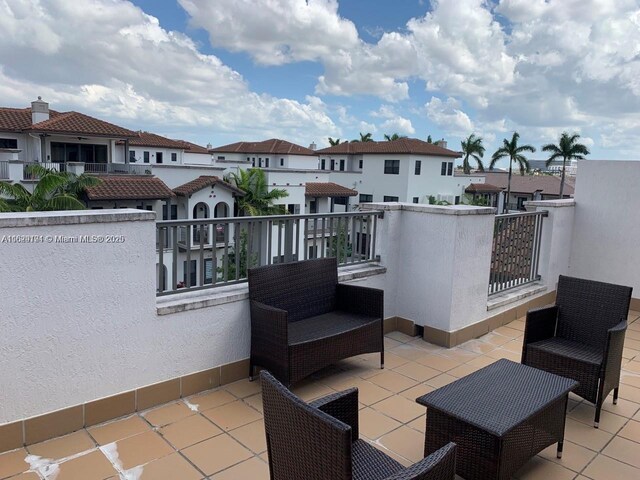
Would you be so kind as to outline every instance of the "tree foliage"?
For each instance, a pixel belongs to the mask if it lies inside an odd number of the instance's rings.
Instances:
[[[564,189],[566,162],[573,160],[583,160],[590,152],[588,148],[583,144],[577,142],[581,135],[575,133],[570,136],[567,132],[563,132],[559,140],[558,144],[547,144],[542,147],[542,151],[547,152],[551,154],[546,163],[547,168],[551,165],[553,161],[562,158],[563,161],[559,194],[559,197],[562,198]]]
[[[228,180],[244,192],[244,195],[238,198],[238,207],[242,216],[277,215],[286,213],[286,209],[284,205],[275,205],[274,202],[288,196],[288,192],[284,189],[273,189],[269,190],[265,174],[263,170],[254,168],[246,170],[241,169],[236,173],[229,173]]]
[[[393,141],[398,140],[403,138],[407,138],[406,136],[402,136],[397,133],[393,133],[392,135],[386,134],[384,134],[384,136],[385,140],[389,141]]]
[[[463,170],[465,174],[470,174],[471,170],[470,159],[473,159],[477,165],[479,171],[484,171],[484,166],[481,158],[484,156],[485,150],[482,137],[478,137],[472,133],[469,137],[461,142],[462,151],[464,155],[463,162]]]
[[[503,139],[503,146],[498,149],[494,153],[490,164],[490,168],[493,169],[498,160],[505,158],[509,158],[509,165],[508,184],[506,198],[504,202],[504,211],[506,211],[510,196],[511,189],[512,167],[514,162],[518,165],[521,175],[523,175],[530,170],[528,159],[522,154],[527,151],[532,152],[536,151],[535,147],[527,144],[525,145],[517,145],[520,137],[518,132],[514,132],[512,136],[511,140]]]

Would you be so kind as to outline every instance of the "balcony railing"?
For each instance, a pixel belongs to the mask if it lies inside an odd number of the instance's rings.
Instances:
[[[286,263],[312,258],[337,257],[339,265],[361,264],[378,260],[375,239],[378,218],[382,213],[377,211],[322,214],[219,218],[165,221],[157,222],[158,281],[157,286],[158,296],[246,282],[248,268],[276,263]],[[215,244],[206,244],[209,238],[215,238]],[[187,239],[193,239],[192,245],[187,245]]]
[[[496,214],[489,281],[489,295],[493,295],[506,290],[524,285],[539,280],[538,267],[539,263],[543,218],[547,216],[547,211],[538,212],[516,213],[500,215]]]
[[[101,174],[122,174],[145,175],[152,175],[152,168],[150,164],[112,163],[85,163],[84,168],[86,173]]]
[[[0,161],[0,179],[9,179],[9,162],[7,161]]]
[[[37,180],[38,176],[31,171],[31,166],[35,165],[39,165],[44,168],[55,171],[60,172],[66,171],[66,166],[64,163],[52,162],[26,162],[23,166],[23,180]]]

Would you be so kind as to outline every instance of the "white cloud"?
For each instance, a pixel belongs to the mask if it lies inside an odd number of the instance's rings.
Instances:
[[[474,126],[469,116],[461,110],[459,102],[453,98],[449,97],[444,103],[439,97],[432,97],[430,101],[425,104],[427,116],[432,122],[444,130],[445,132],[460,135],[466,135],[474,132]]]
[[[401,135],[411,135],[415,134],[415,129],[410,120],[398,114],[392,106],[383,104],[377,111],[370,112],[370,115],[375,118],[385,119],[377,128],[385,134],[393,135],[393,133],[397,133]]]
[[[310,137],[336,134],[338,129],[329,116],[321,99],[310,96],[303,102],[252,92],[241,75],[221,62],[216,56],[202,54],[191,39],[183,34],[163,29],[156,18],[147,15],[129,2],[118,0],[92,0],[83,2],[22,0],[4,0],[6,11],[0,18],[0,30],[4,33],[0,45],[0,98],[12,98],[12,105],[23,106],[40,94],[56,109],[75,109],[115,121],[121,121],[133,128],[161,128],[165,130],[190,130],[192,134],[212,136],[227,132],[252,138],[279,136],[307,144]]]

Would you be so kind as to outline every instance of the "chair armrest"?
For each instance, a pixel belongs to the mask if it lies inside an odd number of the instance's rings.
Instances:
[[[603,358],[603,368],[605,372],[605,376],[611,378],[615,378],[619,377],[620,373],[625,334],[627,329],[627,322],[625,318],[615,326],[609,329],[607,335],[607,341]]]
[[[358,403],[358,388],[351,388],[344,391],[328,395],[309,403],[309,405],[322,411],[327,414],[351,427],[352,437],[352,441],[358,440],[359,436]]]
[[[531,309],[527,313],[524,334],[521,362],[526,365],[526,353],[528,344],[554,337],[559,310],[559,306],[548,306],[535,309]]]
[[[288,315],[287,311],[274,307],[262,303],[254,300],[250,300],[251,332],[252,337],[256,338],[262,341],[279,345],[288,345]]]
[[[336,289],[336,299],[337,309],[353,313],[363,314],[368,316],[384,318],[384,291],[382,290],[373,288],[339,283]]]
[[[456,467],[456,451],[457,447],[455,443],[451,442],[420,461],[402,471],[390,476],[385,480],[454,480]]]

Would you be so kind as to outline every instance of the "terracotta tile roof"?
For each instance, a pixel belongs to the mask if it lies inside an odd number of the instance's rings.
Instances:
[[[129,140],[129,146],[155,147],[174,149],[185,149],[184,142],[178,140],[174,140],[149,132],[142,131],[138,132],[136,137]],[[123,141],[118,143],[124,143]]]
[[[485,183],[471,183],[465,190],[466,193],[489,193],[502,192],[503,188],[491,184]]]
[[[260,142],[239,142],[214,148],[209,151],[215,153],[232,153],[255,154],[283,154],[300,155],[317,156],[316,151],[298,145],[284,140],[276,139],[271,139]]]
[[[120,138],[125,137],[129,138],[138,136],[137,132],[132,131],[105,121],[74,111],[62,113],[24,129],[25,132],[59,134],[82,135]]]
[[[367,153],[374,154],[413,154],[452,157],[456,158],[462,156],[461,153],[450,150],[428,142],[413,138],[402,138],[394,141],[351,142],[347,142],[316,151],[317,155],[348,154],[363,154]]]
[[[511,189],[511,193],[533,194],[537,191],[544,195],[559,195],[560,181],[560,177],[549,175],[525,175],[523,176],[518,173],[512,174]],[[486,172],[485,177],[486,183],[494,185],[506,190],[508,182],[508,172]],[[563,195],[574,195],[574,186],[566,182]]]
[[[201,176],[193,180],[177,187],[172,190],[176,195],[183,196],[188,196],[205,188],[218,184],[238,195],[244,195],[244,192],[233,185],[223,180],[216,176]]]
[[[90,200],[127,200],[150,199],[162,199],[176,196],[173,192],[163,181],[156,177],[152,176],[137,176],[133,175],[111,176],[101,176],[99,177],[102,181],[99,185],[85,189],[86,196]]]
[[[190,153],[204,154],[208,154],[210,155],[211,153],[208,149],[199,145],[187,141],[181,140],[175,140],[183,144],[183,148]]]
[[[357,191],[332,182],[306,182],[305,195],[312,197],[336,197],[355,196],[359,193]]]
[[[32,123],[31,108],[18,108],[0,107],[0,131],[22,132],[22,131],[31,127]],[[50,118],[54,118],[58,116],[59,112],[53,110],[49,110]]]

